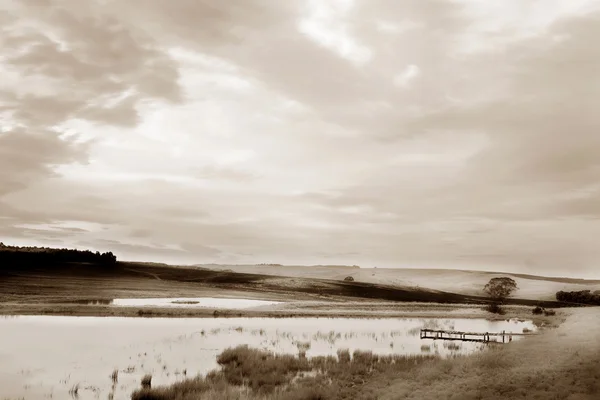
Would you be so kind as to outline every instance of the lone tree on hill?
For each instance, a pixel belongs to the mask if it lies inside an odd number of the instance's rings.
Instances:
[[[484,287],[484,292],[488,294],[495,302],[501,303],[508,297],[516,290],[518,289],[517,284],[513,279],[506,277],[500,277],[498,278],[492,278]]]

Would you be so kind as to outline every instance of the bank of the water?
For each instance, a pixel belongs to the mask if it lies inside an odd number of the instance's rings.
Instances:
[[[557,317],[549,318],[543,315],[533,315],[531,306],[504,306],[505,315],[492,314],[486,311],[483,305],[461,304],[384,302],[371,302],[365,301],[345,303],[324,301],[294,301],[248,309],[237,309],[190,307],[154,307],[150,306],[138,307],[111,307],[105,304],[41,303],[30,304],[5,302],[0,304],[0,315],[6,316],[15,315],[83,316],[114,317],[177,318],[231,318],[236,317],[259,318],[343,317],[348,318],[464,318],[481,318],[493,320],[500,320],[510,318],[531,319],[539,326],[550,326],[563,319],[566,311],[557,310]]]

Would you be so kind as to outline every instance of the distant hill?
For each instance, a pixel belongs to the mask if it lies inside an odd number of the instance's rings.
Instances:
[[[482,271],[443,269],[425,269],[361,268],[354,266],[324,265],[302,266],[283,265],[276,268],[262,265],[233,265],[203,264],[202,267],[222,271],[227,270],[242,273],[251,273],[271,276],[341,280],[351,275],[355,282],[361,282],[373,284],[389,285],[404,289],[429,289],[462,294],[472,296],[484,296],[483,287],[492,277],[508,276],[514,278],[520,288],[513,296],[526,299],[547,300],[554,300],[558,291],[600,290],[600,280],[592,280],[548,277],[522,274]]]
[[[355,269],[360,269],[361,267],[357,265],[330,265],[326,264],[306,265],[288,265],[273,263],[246,264],[231,264],[206,263],[202,264],[193,264],[194,267],[214,268],[229,267],[263,267],[267,266],[276,267],[282,267],[305,268],[332,268]]]

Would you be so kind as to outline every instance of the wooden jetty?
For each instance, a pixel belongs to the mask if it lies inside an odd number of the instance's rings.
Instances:
[[[512,336],[524,336],[531,335],[534,333],[516,333],[503,331],[499,333],[483,332],[468,332],[444,330],[424,329],[420,329],[420,339],[447,340],[454,340],[476,342],[493,342],[504,343],[512,341]],[[490,340],[492,336],[497,340]]]

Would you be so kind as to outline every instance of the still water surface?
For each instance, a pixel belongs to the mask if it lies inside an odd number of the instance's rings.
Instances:
[[[191,298],[187,297],[185,298],[131,298],[84,300],[73,301],[73,303],[92,305],[104,305],[122,307],[158,307],[162,308],[166,307],[185,308],[208,308],[231,309],[246,309],[281,304],[283,302],[273,301],[236,298],[221,298],[205,297]]]
[[[449,329],[480,332],[522,332],[524,328],[536,330],[532,323],[513,320],[489,321],[482,319],[362,319],[336,318],[212,318],[208,319],[172,318],[149,318],[22,316],[0,319],[0,398],[53,399],[69,399],[69,389],[79,384],[79,399],[106,399],[111,391],[112,382],[110,376],[114,369],[119,369],[119,380],[114,392],[114,399],[128,399],[132,391],[139,386],[141,377],[147,373],[153,374],[153,386],[169,383],[209,371],[217,367],[215,357],[225,348],[242,344],[282,353],[297,353],[299,348],[309,345],[306,356],[335,355],[338,349],[370,350],[378,354],[437,354],[443,358],[451,354],[465,354],[480,350],[487,345],[480,343],[421,340],[418,333],[421,328]]]
[[[125,306],[129,307],[134,306],[138,307],[142,306],[171,307],[194,308],[198,307],[207,308],[245,309],[269,305],[279,304],[282,302],[249,299],[223,298],[216,298],[203,297],[199,298],[140,298],[118,299],[114,299],[111,304],[117,306]]]

